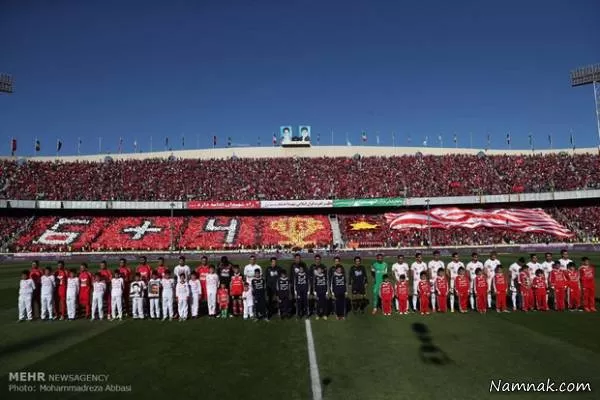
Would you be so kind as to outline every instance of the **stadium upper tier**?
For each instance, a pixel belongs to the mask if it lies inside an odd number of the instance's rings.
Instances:
[[[155,201],[218,200],[281,200],[304,199],[444,196],[574,190],[600,188],[600,157],[596,154],[585,153],[572,155],[559,154],[533,155],[502,155],[490,156],[459,154],[435,155],[410,155],[383,157],[247,158],[204,160],[188,159],[151,159],[96,162],[32,161],[0,160],[0,198],[14,199]]]
[[[422,219],[420,225],[400,226],[400,214],[340,215],[332,220],[326,215],[233,216],[177,216],[172,218],[163,216],[85,216],[0,217],[0,246],[17,252],[76,251],[131,251],[167,250],[171,245],[178,250],[204,250],[284,248],[321,248],[343,244],[349,248],[380,247],[412,247],[425,245],[429,234],[427,219]],[[493,215],[506,217],[508,222],[493,223],[492,214],[488,214],[488,223],[476,222],[477,226],[470,229],[466,226],[439,228],[440,214],[433,209],[431,235],[433,246],[482,245],[496,245],[516,243],[575,242],[599,243],[600,238],[600,207],[561,207],[540,209],[498,209]],[[519,215],[524,224],[520,224],[511,214]],[[336,239],[334,232],[339,228],[341,236]]]

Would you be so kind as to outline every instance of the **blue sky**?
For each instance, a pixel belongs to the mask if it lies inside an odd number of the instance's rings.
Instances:
[[[98,152],[98,137],[102,137],[103,151],[117,152],[119,137],[124,137],[124,151],[132,151],[135,138],[143,151],[149,151],[152,136],[154,149],[163,149],[167,135],[173,148],[180,148],[183,134],[186,148],[212,146],[212,135],[218,135],[218,146],[225,146],[229,136],[237,144],[268,145],[280,125],[311,124],[314,142],[319,134],[322,143],[330,144],[332,128],[336,145],[345,143],[347,133],[353,144],[360,144],[360,131],[365,130],[372,145],[378,132],[381,144],[391,145],[394,131],[397,145],[418,145],[427,137],[433,146],[440,134],[449,146],[456,131],[460,146],[469,146],[471,131],[475,147],[485,147],[489,131],[493,148],[505,148],[506,132],[512,132],[512,148],[529,146],[527,136],[532,131],[538,148],[548,147],[548,133],[553,135],[554,147],[568,147],[571,128],[578,147],[597,145],[597,138],[592,87],[570,88],[569,71],[577,66],[600,62],[600,4],[597,0],[473,1],[308,1],[137,1],[27,1],[5,0],[0,15],[0,33],[3,41],[0,70],[15,76],[15,94],[0,96],[0,154],[8,154],[10,137],[18,138],[20,154],[31,155],[35,136],[42,142],[42,154],[54,154],[57,138],[64,140],[63,154],[77,153],[77,137],[82,137],[82,153]]]

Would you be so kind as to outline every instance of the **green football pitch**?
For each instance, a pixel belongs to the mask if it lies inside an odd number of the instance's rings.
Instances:
[[[446,314],[393,316],[351,315],[345,320],[312,320],[309,324],[295,320],[256,322],[233,319],[224,320],[203,318],[182,323],[126,320],[118,322],[88,320],[17,323],[17,292],[19,272],[29,264],[5,264],[0,267],[0,399],[48,398],[225,399],[313,399],[313,386],[321,388],[323,399],[358,400],[397,399],[471,399],[504,398],[526,399],[597,398],[600,390],[600,315],[596,313],[570,312],[487,314]],[[10,391],[9,373],[22,371],[41,372],[48,374],[107,374],[107,382],[88,384],[102,386],[105,390],[99,393],[55,392],[40,393],[41,382],[30,383],[36,393]],[[491,383],[546,383],[549,378],[557,389],[561,383],[590,383],[591,393],[490,393]],[[307,326],[312,334],[317,364],[309,361]],[[508,266],[517,255],[500,255],[504,266]],[[600,255],[590,256],[594,265],[600,265]],[[571,258],[578,260],[582,254],[572,254]],[[351,259],[344,259],[344,265],[350,266]],[[290,261],[280,264],[287,268]],[[364,260],[368,266],[373,260]]]

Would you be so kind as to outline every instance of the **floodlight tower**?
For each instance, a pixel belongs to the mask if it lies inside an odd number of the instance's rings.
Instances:
[[[591,84],[593,87],[597,122],[598,144],[600,147],[600,63],[579,68],[575,70],[571,71],[571,83],[572,87],[587,85]]]
[[[8,74],[0,73],[0,93],[9,93],[7,94],[13,93],[13,80],[12,76]]]

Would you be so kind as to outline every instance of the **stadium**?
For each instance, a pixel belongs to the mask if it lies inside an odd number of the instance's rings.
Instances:
[[[556,82],[569,58],[582,65],[596,55],[599,36],[589,35],[596,4],[576,9],[548,4],[548,16],[522,20],[521,14],[539,14],[531,4],[475,12],[473,22],[464,19],[475,7],[438,5],[442,18],[416,5],[332,4],[208,6],[146,4],[148,16],[132,5],[76,5],[68,1],[42,13],[12,4],[0,27],[19,39],[6,45],[11,75],[0,73],[0,132],[10,147],[0,155],[0,391],[3,399],[87,399],[164,398],[337,400],[547,398],[598,398],[600,360],[598,298],[600,241],[600,64],[575,69],[564,86],[593,88],[596,115],[586,108],[590,98],[572,100]],[[569,38],[581,42],[565,51],[566,40],[550,32],[564,20],[571,21]],[[23,33],[22,26],[35,26],[34,33]],[[541,40],[531,30],[549,35]],[[512,20],[515,33],[505,32]]]

